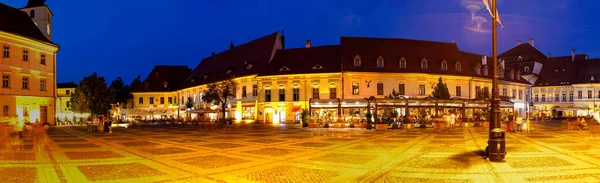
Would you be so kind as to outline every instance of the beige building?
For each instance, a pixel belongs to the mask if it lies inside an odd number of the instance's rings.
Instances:
[[[34,122],[37,120],[54,124],[55,120],[56,72],[56,56],[59,46],[51,41],[51,24],[52,14],[47,6],[43,4],[28,3],[27,6],[21,9],[16,9],[0,3],[0,17],[12,17],[0,19],[0,44],[2,53],[0,59],[0,72],[2,75],[2,85],[0,89],[0,104],[1,108],[0,117],[0,121],[9,122],[17,124],[21,124],[25,122]]]

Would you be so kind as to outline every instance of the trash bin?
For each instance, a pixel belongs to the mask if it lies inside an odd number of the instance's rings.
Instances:
[[[500,128],[494,128],[494,129],[490,131],[490,138],[488,142],[488,157],[491,161],[496,162],[500,162],[504,161],[506,153],[505,138],[505,132]]]

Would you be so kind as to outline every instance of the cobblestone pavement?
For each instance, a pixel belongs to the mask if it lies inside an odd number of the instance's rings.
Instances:
[[[147,126],[129,129],[120,128],[111,133],[87,132],[85,127],[53,127],[45,133],[25,133],[21,139],[1,134],[0,147],[0,182],[206,182],[431,182],[600,182],[600,125],[591,125],[589,130],[568,130],[565,123],[536,122],[532,134],[513,133],[507,134],[507,155],[505,163],[493,163],[479,156],[486,145],[488,132],[483,127],[459,128],[454,130],[420,129],[376,131],[363,129],[304,129],[296,125],[235,125],[218,129],[185,128],[177,126]]]

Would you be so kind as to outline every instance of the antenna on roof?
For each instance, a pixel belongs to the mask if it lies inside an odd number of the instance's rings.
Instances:
[[[230,49],[234,48],[233,40],[232,42],[231,40],[229,47]]]

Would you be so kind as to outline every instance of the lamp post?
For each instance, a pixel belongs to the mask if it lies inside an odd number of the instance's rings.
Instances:
[[[486,152],[490,161],[496,162],[500,162],[504,161],[505,155],[505,132],[501,129],[500,116],[500,100],[498,94],[498,74],[497,41],[497,21],[496,0],[491,0],[491,11],[493,15],[492,17],[493,21],[492,26],[492,40],[493,48],[492,52],[493,56],[492,73],[493,77],[492,82],[492,90],[491,109],[490,118],[488,147],[486,148]]]

